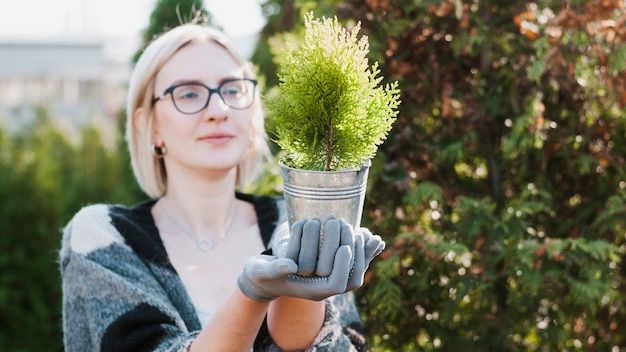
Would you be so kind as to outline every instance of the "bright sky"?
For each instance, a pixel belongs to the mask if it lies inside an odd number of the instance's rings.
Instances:
[[[123,41],[136,40],[141,30],[147,26],[150,14],[157,0],[29,0],[25,1],[15,0],[0,0],[0,40],[36,40],[56,38],[102,38],[109,41],[113,39]],[[265,22],[260,10],[259,0],[205,0],[205,7],[211,12],[214,23],[221,26],[231,38],[259,32]]]

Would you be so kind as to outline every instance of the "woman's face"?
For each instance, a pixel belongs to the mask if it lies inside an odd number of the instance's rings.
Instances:
[[[216,42],[193,42],[183,47],[168,60],[156,76],[155,83],[155,92],[157,96],[171,87],[186,83],[192,83],[197,85],[184,85],[166,94],[154,104],[155,117],[152,140],[158,146],[165,145],[167,149],[165,161],[169,174],[173,167],[178,168],[217,172],[229,171],[241,161],[251,144],[251,108],[235,109],[226,104],[217,93],[210,94],[208,105],[200,111],[194,112],[203,106],[209,93],[205,88],[196,84],[202,84],[212,89],[218,88],[221,84],[227,81],[244,78],[243,70],[226,50]],[[240,86],[235,82],[235,86],[223,85],[222,94],[231,104]],[[195,113],[185,115],[180,110]],[[174,97],[176,105],[172,102]],[[200,105],[195,104],[195,99]]]

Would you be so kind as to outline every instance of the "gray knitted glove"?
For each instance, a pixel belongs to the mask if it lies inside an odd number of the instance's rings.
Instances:
[[[351,226],[342,221],[332,218],[327,221],[322,231],[320,220],[314,219],[308,221],[304,220],[294,223],[291,229],[291,235],[287,250],[285,257],[289,258],[298,264],[298,270],[297,274],[303,276],[318,276],[322,277],[329,276],[331,273],[334,257],[337,250],[342,246],[349,246],[351,253],[355,253],[355,238]],[[300,242],[301,246],[296,245]]]
[[[288,258],[277,258],[272,255],[260,255],[252,257],[247,261],[242,272],[238,278],[238,285],[242,293],[252,299],[259,301],[270,301],[281,296],[288,296],[319,301],[345,291],[347,284],[353,255],[347,245],[337,249],[331,275],[327,277],[312,278],[295,275],[298,270],[296,263]]]
[[[385,249],[386,244],[379,235],[373,235],[368,228],[360,227],[356,235],[355,244],[355,258],[353,270],[348,282],[347,291],[353,290],[362,286],[364,281],[364,276],[368,268],[371,261]]]
[[[338,248],[342,246],[347,246],[352,250],[354,260],[350,272],[346,291],[353,290],[363,285],[364,276],[371,261],[385,249],[385,243],[379,235],[373,235],[368,228],[359,228],[355,234],[351,226],[343,221],[332,218],[327,221],[322,230],[324,236],[320,236],[321,223],[317,219],[295,222],[291,229],[291,240],[283,238],[276,247],[287,247],[286,250],[279,248],[279,256],[291,259],[298,264],[298,275],[324,277],[331,274],[334,256]],[[297,246],[298,243],[307,243],[308,245]]]
[[[360,228],[355,235],[352,226],[341,220],[329,219],[322,230],[320,220],[314,219],[309,221],[303,220],[293,224],[290,235],[286,221],[277,228],[272,245],[274,255],[261,255],[250,258],[238,278],[238,286],[247,297],[260,301],[270,301],[280,296],[289,296],[319,301],[331,296],[353,290],[363,285],[364,275],[372,259],[383,251],[386,243],[378,236],[373,234],[366,228]],[[322,242],[320,247],[320,237]]]

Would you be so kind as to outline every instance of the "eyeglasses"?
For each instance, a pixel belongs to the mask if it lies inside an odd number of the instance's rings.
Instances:
[[[255,94],[255,88],[257,84],[257,80],[251,79],[230,79],[222,82],[217,88],[212,88],[200,83],[184,83],[172,86],[168,88],[162,93],[151,101],[153,105],[158,101],[164,98],[167,94],[171,95],[172,101],[176,109],[183,114],[195,114],[203,110],[208,106],[211,96],[215,93],[219,96],[224,103],[231,108],[240,110],[245,109],[251,106],[254,100]]]

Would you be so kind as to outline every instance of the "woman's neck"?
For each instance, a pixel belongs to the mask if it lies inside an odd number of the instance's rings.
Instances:
[[[173,221],[177,222],[179,226],[185,227],[189,231],[199,235],[222,234],[237,215],[237,207],[235,195],[236,167],[230,171],[219,175],[187,173],[181,174],[168,174],[168,182],[167,191],[160,201],[165,211]]]

